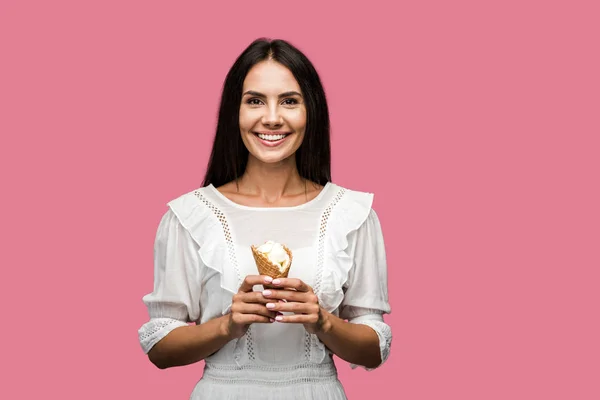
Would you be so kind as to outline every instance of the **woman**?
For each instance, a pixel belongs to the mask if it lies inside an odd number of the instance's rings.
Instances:
[[[372,195],[346,189],[332,183],[330,176],[329,115],[324,91],[317,73],[309,60],[297,49],[285,41],[260,39],[252,43],[237,59],[226,78],[221,101],[216,136],[203,186],[170,202],[158,228],[155,245],[155,289],[143,298],[151,319],[139,329],[140,344],[151,360],[159,369],[186,365],[205,360],[204,374],[193,390],[191,399],[346,399],[332,359],[333,355],[369,370],[380,366],[388,357],[392,332],[381,316],[389,311],[385,252],[379,220],[372,207]],[[251,248],[269,241],[281,243],[292,250],[292,264],[287,278],[275,279],[258,273]]]

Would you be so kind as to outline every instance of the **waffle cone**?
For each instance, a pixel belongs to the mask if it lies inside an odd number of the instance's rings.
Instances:
[[[258,251],[256,247],[253,244],[251,247],[252,251],[259,274],[264,275],[270,276],[274,279],[279,278],[287,278],[292,262],[292,253],[284,244],[283,247],[290,259],[289,263],[284,271],[280,271],[280,269],[275,265],[262,253]]]

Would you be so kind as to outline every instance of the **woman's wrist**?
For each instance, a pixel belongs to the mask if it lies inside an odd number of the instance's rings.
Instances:
[[[226,340],[228,342],[232,340],[233,338],[231,334],[230,325],[230,314],[226,314],[226,315],[219,317],[219,337],[222,339]]]
[[[322,307],[320,312],[322,321],[321,322],[319,331],[317,332],[317,336],[322,335],[328,335],[332,331],[334,323],[334,315],[325,310]]]

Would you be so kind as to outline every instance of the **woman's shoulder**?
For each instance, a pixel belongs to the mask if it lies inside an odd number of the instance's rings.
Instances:
[[[197,206],[199,198],[207,193],[209,187],[199,187],[192,190],[184,191],[167,201],[167,205],[171,208],[176,207],[176,208],[195,209]]]
[[[167,201],[167,209],[166,214],[173,214],[180,222],[183,226],[191,230],[193,225],[197,227],[200,223],[205,225],[209,221],[208,214],[210,210],[207,206],[207,202],[202,200],[209,192],[209,187],[199,187],[195,189],[183,192]]]
[[[373,207],[374,193],[363,189],[358,189],[355,187],[349,187],[331,183],[331,193],[330,210],[324,213],[330,221],[332,227],[340,237],[345,237],[352,232],[355,231],[367,221],[374,213]]]
[[[348,186],[332,182],[330,182],[331,185],[347,192],[359,195],[372,195],[375,194],[366,187]]]
[[[354,203],[357,205],[370,209],[372,206],[375,194],[371,191],[366,190],[368,189],[340,185],[332,182],[330,184],[333,190],[334,194],[334,198],[339,198],[340,201],[344,200],[348,203]]]

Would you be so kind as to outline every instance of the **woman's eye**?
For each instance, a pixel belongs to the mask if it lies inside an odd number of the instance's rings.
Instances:
[[[259,99],[255,98],[252,98],[248,100],[247,103],[251,105],[260,105],[261,101]]]
[[[289,99],[285,99],[283,103],[285,104],[283,105],[294,105],[298,103],[296,99],[291,98]]]

